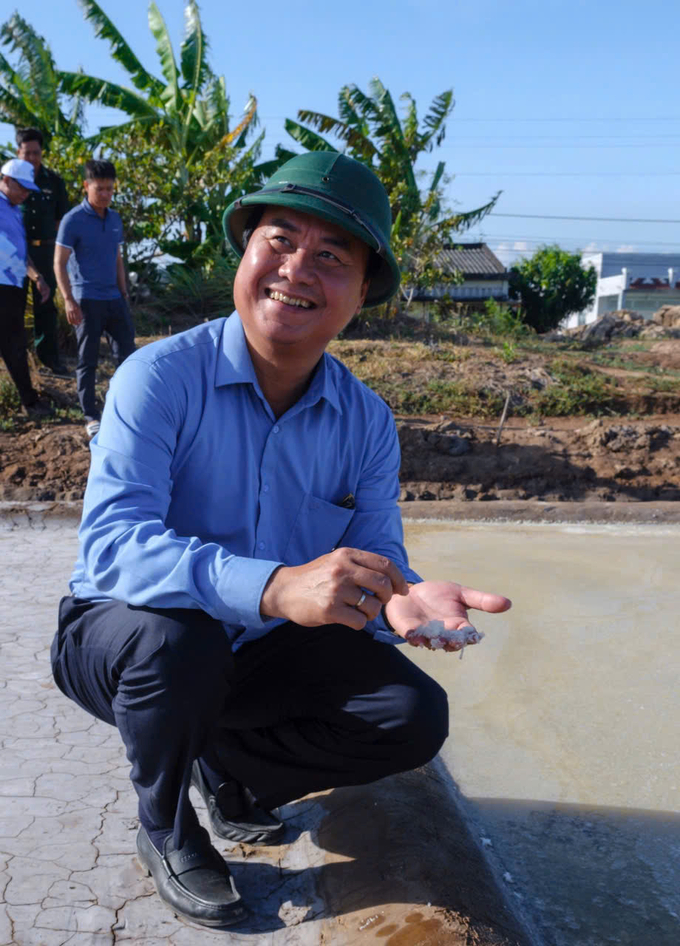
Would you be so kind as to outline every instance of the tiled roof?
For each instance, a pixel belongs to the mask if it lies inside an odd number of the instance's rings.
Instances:
[[[478,277],[487,278],[506,274],[506,268],[485,243],[479,242],[477,243],[457,243],[446,247],[439,255],[437,259],[437,265],[442,269],[449,272],[458,271],[469,277]]]

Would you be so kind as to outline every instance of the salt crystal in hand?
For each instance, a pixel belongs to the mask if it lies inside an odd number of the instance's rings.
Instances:
[[[456,643],[461,644],[460,659],[462,659],[465,647],[469,644],[476,644],[484,637],[484,633],[475,629],[474,627],[468,626],[455,630],[446,629],[443,622],[438,620],[433,620],[408,632],[407,639],[414,637],[422,638],[427,640],[431,649],[436,650],[445,648],[447,644]],[[421,647],[428,646],[420,641],[417,646]]]

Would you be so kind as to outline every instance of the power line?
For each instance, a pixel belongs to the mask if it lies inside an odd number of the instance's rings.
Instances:
[[[487,243],[496,241],[511,242],[519,242],[535,244],[555,243],[559,244],[568,243],[586,244],[590,243],[605,244],[625,244],[629,243],[639,246],[664,247],[680,247],[680,242],[649,241],[634,239],[627,241],[621,237],[604,237],[594,240],[592,234],[587,237],[565,236],[535,236],[519,235],[493,234],[487,232],[479,235],[479,240]],[[597,253],[600,250],[592,250]]]
[[[500,142],[493,144],[479,144],[466,140],[450,146],[443,145],[439,146],[439,151],[458,151],[471,148],[478,150],[486,149],[503,150],[522,149],[543,150],[588,149],[595,150],[632,149],[670,148],[668,143],[656,142],[613,144],[587,144],[575,143],[553,144],[507,144]]]
[[[532,219],[542,219],[565,220],[596,222],[611,222],[669,224],[680,224],[680,219],[658,219],[636,218],[591,217],[581,216],[551,215],[525,214],[499,213],[493,211],[489,216],[498,217]]]
[[[572,118],[563,116],[550,118],[534,117],[529,118],[511,117],[467,118],[452,114],[449,120],[458,123],[490,123],[495,122],[506,123],[510,122],[517,123],[577,123],[581,122],[588,123],[600,122],[609,123],[647,123],[662,122],[666,124],[674,122],[680,122],[680,116],[640,117],[576,117]],[[259,114],[259,119],[264,120],[289,120],[292,116],[270,115]],[[291,120],[298,121],[297,117]]]
[[[612,135],[608,134],[592,135],[581,134],[561,135],[501,135],[497,133],[493,135],[480,135],[473,138],[466,138],[465,141],[485,141],[489,140],[493,141],[524,140],[553,140],[566,141],[578,139],[587,139],[591,140],[598,139],[623,140],[631,138],[648,140],[655,139],[676,139],[680,138],[680,134],[674,133],[670,134],[654,133],[647,136],[631,132],[625,135]]]
[[[496,122],[531,123],[569,122],[573,123],[582,122],[599,122],[616,123],[639,122],[680,122],[680,116],[642,117],[628,118],[618,117],[582,117],[570,118],[566,117],[552,118],[535,117],[529,118],[507,117],[483,118],[462,118],[453,115],[451,121],[471,123]]]
[[[511,176],[548,177],[620,177],[624,176],[648,178],[666,176],[680,176],[680,171],[646,171],[642,172],[622,171],[611,172],[585,171],[570,172],[514,171],[497,170],[489,172],[455,171],[452,176],[456,177],[463,176],[492,177],[497,178]]]

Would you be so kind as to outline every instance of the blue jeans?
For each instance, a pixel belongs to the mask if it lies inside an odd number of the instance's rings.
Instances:
[[[81,299],[79,304],[83,315],[81,323],[75,327],[78,349],[78,361],[76,370],[77,392],[82,410],[87,421],[98,420],[100,415],[95,396],[96,369],[98,364],[100,339],[102,335],[107,336],[116,365],[120,365],[125,358],[135,350],[134,329],[128,306],[123,297],[117,299],[107,300]]]

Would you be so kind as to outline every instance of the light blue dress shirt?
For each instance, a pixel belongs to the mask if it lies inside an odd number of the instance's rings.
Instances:
[[[395,422],[388,406],[329,354],[322,356],[304,396],[277,420],[258,385],[238,313],[138,349],[119,367],[111,383],[98,435],[91,442],[92,457],[80,531],[80,551],[70,585],[73,596],[92,599],[115,598],[137,606],[199,608],[222,622],[235,646],[263,635],[282,621],[261,619],[260,600],[267,581],[278,565],[300,565],[343,545],[383,554],[395,563],[410,582],[421,578],[409,568],[398,507],[400,454]],[[378,639],[400,643],[379,617],[366,628]],[[351,494],[356,504],[353,509],[339,505]]]

